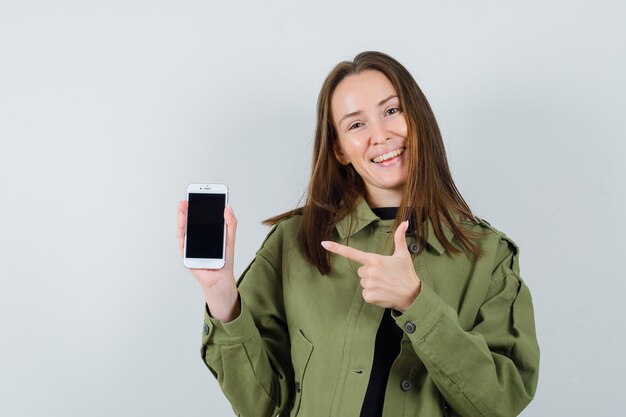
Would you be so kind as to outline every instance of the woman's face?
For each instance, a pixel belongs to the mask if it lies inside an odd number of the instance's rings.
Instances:
[[[407,157],[404,152],[407,134],[407,126],[397,93],[391,83],[383,73],[372,70],[367,70],[358,74],[349,76],[342,80],[336,88],[331,99],[331,108],[334,124],[338,133],[340,149],[337,155],[338,160],[345,165],[351,164],[365,183],[368,201],[372,207],[399,206],[402,200],[403,188],[407,173]]]

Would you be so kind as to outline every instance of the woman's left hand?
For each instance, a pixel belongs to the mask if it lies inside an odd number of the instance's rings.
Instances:
[[[392,308],[402,312],[406,311],[414,301],[421,289],[421,282],[414,268],[411,255],[408,250],[405,235],[408,225],[408,221],[404,221],[396,230],[394,236],[394,252],[391,256],[387,256],[361,251],[354,248],[330,241],[320,242],[326,250],[350,259],[363,265],[358,270],[363,298],[366,302],[386,308]]]

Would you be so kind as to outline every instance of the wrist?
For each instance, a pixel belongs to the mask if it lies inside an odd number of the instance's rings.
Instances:
[[[402,313],[406,312],[414,302],[419,295],[421,291],[421,282],[422,281],[418,280],[414,288],[410,291],[407,293],[409,294],[403,305],[396,309],[398,312]]]
[[[240,306],[239,295],[236,288],[227,294],[217,294],[211,291],[205,291],[204,294],[206,309],[209,316],[225,323],[229,322],[235,319],[239,316],[241,308]]]

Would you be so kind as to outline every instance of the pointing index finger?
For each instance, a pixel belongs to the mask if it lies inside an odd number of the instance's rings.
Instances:
[[[333,253],[337,254],[364,265],[368,264],[372,256],[375,255],[370,253],[361,251],[357,249],[334,242],[330,241],[322,241],[321,243],[324,248],[329,251]]]

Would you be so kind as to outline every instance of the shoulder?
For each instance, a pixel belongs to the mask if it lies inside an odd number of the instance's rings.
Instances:
[[[285,250],[294,246],[300,226],[303,215],[295,214],[288,218],[281,220],[271,227],[257,253],[269,259],[277,260]]]
[[[475,216],[475,220],[463,218],[459,219],[459,225],[466,230],[479,233],[482,236],[475,241],[482,250],[482,256],[494,263],[494,269],[501,268],[519,273],[519,247],[513,239],[502,231],[498,229],[485,219]]]

